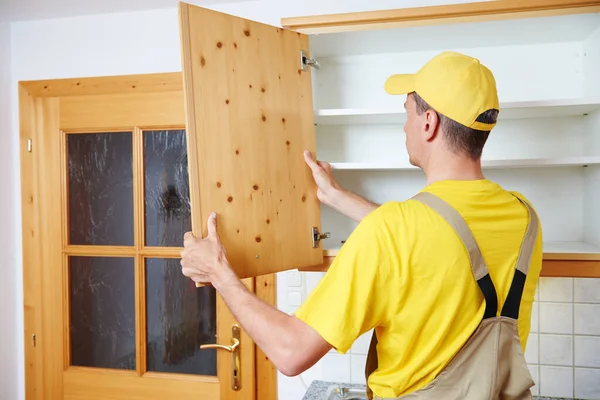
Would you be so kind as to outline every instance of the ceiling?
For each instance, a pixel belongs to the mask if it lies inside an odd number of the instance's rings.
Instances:
[[[10,21],[44,19],[51,18],[67,17],[90,14],[116,13],[120,12],[139,11],[166,8],[176,8],[179,0],[0,0],[0,21]],[[210,5],[239,2],[243,2],[245,0],[194,0],[188,2],[198,5]]]

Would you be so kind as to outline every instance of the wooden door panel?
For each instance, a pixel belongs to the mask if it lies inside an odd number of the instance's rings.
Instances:
[[[196,234],[206,234],[206,219],[211,211],[218,212],[218,232],[227,249],[229,259],[239,276],[243,278],[322,263],[322,247],[313,248],[311,230],[314,226],[320,230],[319,202],[315,195],[316,189],[310,170],[303,161],[303,149],[315,150],[311,79],[310,69],[302,71],[300,50],[308,51],[308,36],[186,4],[180,2],[180,22],[190,171],[193,229]]]
[[[153,399],[160,400],[173,398],[178,400],[219,399],[219,389],[218,380],[209,378],[202,380],[186,377],[175,379],[167,374],[163,376],[144,376],[140,378],[134,373],[122,373],[111,371],[96,371],[72,368],[65,373],[65,400],[146,400]]]
[[[61,115],[60,125],[63,130],[78,130],[111,128],[121,128],[136,126],[150,127],[155,126],[167,127],[174,126],[183,126],[185,122],[185,111],[183,107],[183,94],[180,90],[172,92],[129,94],[126,95],[112,94],[93,96],[73,96],[60,99]]]

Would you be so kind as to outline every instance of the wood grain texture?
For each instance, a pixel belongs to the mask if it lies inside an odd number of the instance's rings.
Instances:
[[[286,28],[308,34],[327,33],[363,30],[381,29],[454,23],[479,22],[506,19],[526,18],[595,12],[600,11],[600,0],[500,0],[496,1],[474,2],[470,3],[383,10],[285,18],[281,18],[281,25]]]
[[[60,98],[61,111],[60,122],[61,129],[66,130],[112,129],[125,128],[133,129],[136,125],[145,128],[179,126],[185,125],[185,114],[183,106],[183,91],[122,95],[75,96]]]
[[[542,264],[542,268],[540,276],[545,277],[577,277],[600,278],[600,261],[594,254],[589,257],[577,257],[581,254],[572,254],[569,260],[569,255],[561,255],[560,259],[550,259],[544,258]],[[326,272],[333,262],[337,253],[336,251],[328,250],[324,252],[324,261],[320,266],[299,269],[304,272]]]
[[[142,74],[102,77],[80,78],[74,78],[50,80],[22,81],[20,84],[32,97],[60,97],[117,94],[129,94],[158,93],[176,91],[183,91],[182,76],[180,72],[170,72],[168,73]]]
[[[219,385],[213,378],[211,383],[203,379],[175,378],[166,374],[161,376],[156,374],[141,377],[137,377],[135,371],[128,372],[90,369],[70,368],[64,373],[65,387],[65,400],[154,400],[175,399],[180,400],[219,399]]]
[[[272,362],[260,348],[256,345],[256,400],[277,400],[277,370]],[[277,306],[276,285],[277,280],[275,273],[261,276],[255,278],[256,285],[255,290],[257,296],[262,300],[275,307]]]
[[[28,140],[31,139],[37,144],[35,102],[24,87],[19,85],[19,96],[21,189],[23,260],[24,330],[25,397],[29,400],[43,400],[43,375],[41,368],[43,361],[43,342],[39,340],[39,336],[42,331],[42,291],[40,251],[41,246],[40,227],[41,198],[39,194],[39,184],[40,176],[38,172],[39,164],[36,156],[38,152],[37,145],[30,153],[28,149]],[[36,344],[33,343],[33,335],[36,335]]]
[[[143,375],[147,369],[147,362],[146,351],[147,347],[146,312],[146,275],[145,260],[143,256],[139,255],[140,251],[144,246],[145,235],[144,214],[145,210],[144,177],[143,136],[142,131],[138,126],[133,131],[132,158],[133,166],[133,193],[134,223],[134,246],[136,250],[136,254],[134,267],[135,281],[135,312],[136,318],[135,325],[136,345],[135,350],[136,356],[136,371],[139,376]]]
[[[255,344],[245,331],[242,328],[240,343],[241,355],[241,389],[236,391],[232,390],[231,361],[231,356],[229,352],[221,350],[217,350],[217,374],[220,386],[220,395],[219,399],[226,400],[263,400],[255,398],[256,390],[256,381]],[[231,329],[235,324],[239,325],[227,308],[226,304],[221,296],[217,293],[217,314],[218,318],[217,333],[217,343],[227,345],[231,344]],[[249,290],[254,291],[255,282],[255,278],[248,278],[241,280]]]
[[[256,276],[306,266],[322,263],[322,248],[312,249],[311,227],[320,228],[320,211],[313,178],[303,159],[303,149],[315,150],[315,142],[310,71],[301,71],[300,49],[308,50],[308,38],[297,33],[180,3],[181,29],[189,160],[197,160],[190,164],[191,198],[194,233],[205,235],[206,219],[211,211],[217,212],[219,234],[228,252],[228,258],[240,277]]]
[[[62,221],[62,182],[61,173],[63,172],[60,128],[59,121],[59,100],[54,98],[39,98],[35,100],[36,112],[36,158],[39,162],[36,172],[40,175],[39,184],[39,196],[42,200],[38,209],[40,246],[36,251],[40,251],[40,276],[42,281],[43,327],[38,340],[43,343],[43,398],[61,399],[63,395],[62,387],[66,340],[64,333],[67,306],[64,302],[65,296],[63,289],[64,279]]]
[[[546,277],[568,277],[591,278],[600,278],[600,260],[544,260],[542,266],[541,276]]]

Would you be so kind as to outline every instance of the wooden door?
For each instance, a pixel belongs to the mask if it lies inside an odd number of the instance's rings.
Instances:
[[[219,235],[228,251],[228,259],[240,277],[251,277],[284,270],[320,265],[323,260],[323,251],[318,237],[320,228],[320,207],[310,169],[305,164],[302,152],[307,149],[315,153],[311,68],[304,66],[301,51],[309,57],[308,36],[187,4],[181,3],[179,8],[186,113],[189,142],[192,210],[195,233],[205,233],[206,218],[210,212],[217,211]]]
[[[212,349],[200,350],[199,345],[214,344],[230,345],[235,321],[213,287],[198,288],[182,274],[179,262],[183,233],[191,228],[187,150],[182,88],[169,90],[172,79],[115,77],[111,81],[88,79],[30,84],[43,94],[36,98],[21,87],[22,137],[26,138],[23,155],[25,275],[25,323],[27,334],[26,360],[28,385],[35,383],[26,397],[42,399],[255,399],[255,344],[242,332],[238,349],[241,362],[234,381],[231,371],[234,364],[229,351]],[[112,94],[73,95],[79,86],[95,93],[104,92]],[[71,95],[60,95],[60,88],[69,86]],[[253,289],[253,277],[244,281]]]

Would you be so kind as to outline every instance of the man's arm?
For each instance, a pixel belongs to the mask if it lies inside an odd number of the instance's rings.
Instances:
[[[341,188],[334,179],[330,163],[315,160],[309,151],[305,151],[304,154],[305,161],[312,171],[314,179],[318,187],[317,196],[321,202],[333,208],[337,211],[358,222],[359,222],[371,212],[381,205],[370,201],[356,194]]]
[[[324,203],[357,222],[359,222],[365,217],[381,205],[370,201],[354,193],[341,188],[335,188],[328,194],[327,199]]]
[[[216,289],[221,295],[230,311],[248,334],[273,363],[280,372],[287,376],[294,376],[303,372],[312,366],[324,356],[332,347],[310,326],[293,316],[287,314],[264,302],[251,292],[245,286],[233,273],[229,265],[224,265],[218,268],[224,273],[212,282]]]
[[[224,249],[219,239],[216,228],[216,217],[213,212],[208,220],[208,236],[204,238],[195,238],[189,231],[184,237],[184,249],[182,253],[182,273],[196,282],[211,283],[220,294],[229,309],[242,328],[263,351],[279,371],[288,376],[298,375],[316,363],[316,362],[333,347],[323,339],[313,328],[293,316],[289,315],[262,301],[241,282],[227,261]]]

